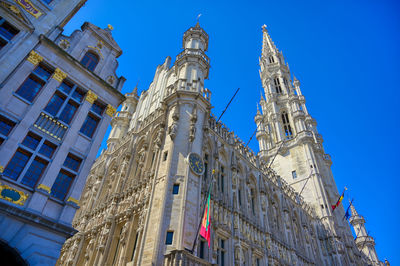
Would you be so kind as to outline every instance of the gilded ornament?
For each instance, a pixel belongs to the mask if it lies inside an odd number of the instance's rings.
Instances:
[[[36,66],[37,65],[43,60],[43,57],[39,55],[39,54],[32,50],[29,55],[27,59],[29,62]]]
[[[0,165],[0,173],[1,175],[4,171],[4,167]]]
[[[98,97],[95,93],[90,90],[89,90],[86,95],[85,100],[92,104],[96,101]]]
[[[47,186],[43,184],[39,184],[37,187],[37,189],[41,189],[47,192],[48,192],[49,195],[51,193],[51,191],[50,187]]]
[[[106,113],[106,114],[110,116],[111,117],[113,116],[116,111],[116,108],[112,107],[114,106],[108,105],[107,104]]]
[[[25,202],[28,197],[28,194],[26,194],[22,191],[20,191],[5,184],[0,184],[0,199],[3,199],[15,204],[23,206]]]
[[[20,14],[20,11],[16,6],[10,5],[9,8],[12,12],[16,14]]]
[[[67,74],[62,71],[58,68],[56,68],[54,73],[53,75],[53,79],[57,80],[58,82],[62,82],[67,76]]]
[[[42,12],[37,9],[32,3],[31,1],[27,0],[16,0],[17,3],[21,6],[29,13],[37,19],[38,18],[42,15]]]

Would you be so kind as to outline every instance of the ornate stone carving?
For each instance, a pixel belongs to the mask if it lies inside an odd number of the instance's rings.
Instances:
[[[61,48],[65,50],[69,48],[70,46],[70,42],[66,39],[62,39],[61,41],[60,39],[59,45]]]
[[[34,65],[36,66],[37,65],[43,60],[43,57],[39,55],[39,54],[32,50],[29,55],[27,59],[27,61],[28,61]]]
[[[169,134],[173,141],[177,133],[178,129],[178,121],[180,116],[179,113],[179,104],[177,104],[174,109],[174,111],[172,117],[173,121],[171,125],[168,130],[168,134]]]

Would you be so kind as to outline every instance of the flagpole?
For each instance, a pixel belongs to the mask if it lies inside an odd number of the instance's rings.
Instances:
[[[217,120],[216,123],[218,123],[221,118],[229,106],[232,101],[236,95],[240,88],[238,88],[235,93],[232,97],[228,103],[226,107],[221,114]]]
[[[205,202],[204,206],[203,207],[202,211],[200,215],[201,215],[199,226],[198,226],[194,242],[191,250],[190,251],[191,254],[193,254],[194,250],[198,237],[201,226],[204,213],[207,203]],[[209,193],[210,193],[212,183],[214,179],[214,174],[215,170],[213,168],[212,172],[211,179],[208,189],[208,190],[206,194],[206,201],[207,201]],[[210,210],[209,211],[210,213]]]

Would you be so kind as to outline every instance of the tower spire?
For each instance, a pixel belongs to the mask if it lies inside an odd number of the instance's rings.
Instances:
[[[267,27],[265,24],[262,26],[263,36],[263,43],[262,52],[262,56],[269,56],[272,52],[272,54],[276,54],[278,50],[275,45],[270,36],[267,29]]]
[[[350,219],[349,220],[350,223],[353,227],[356,234],[356,237],[355,242],[359,251],[363,253],[366,257],[373,262],[377,263],[379,261],[375,248],[375,241],[373,237],[369,236],[366,229],[365,225],[365,221],[364,217],[359,215],[354,206],[354,204],[350,205],[352,215]]]

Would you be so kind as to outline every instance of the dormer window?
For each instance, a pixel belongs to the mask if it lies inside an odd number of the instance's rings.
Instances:
[[[90,51],[88,51],[83,57],[81,61],[81,64],[87,68],[89,70],[93,72],[99,61],[99,56],[94,53]]]

